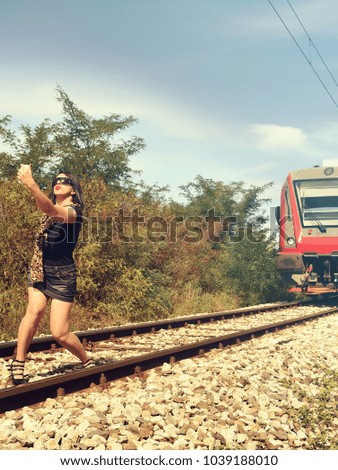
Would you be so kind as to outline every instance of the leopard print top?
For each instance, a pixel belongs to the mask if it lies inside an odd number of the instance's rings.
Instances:
[[[34,246],[33,256],[31,261],[30,272],[30,277],[32,282],[44,282],[43,259],[43,247],[46,242],[47,238],[47,229],[53,224],[53,219],[47,215],[43,215],[40,222],[40,225],[35,237]]]

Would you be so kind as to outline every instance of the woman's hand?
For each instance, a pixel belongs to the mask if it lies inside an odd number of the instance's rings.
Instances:
[[[18,181],[28,187],[35,183],[35,182],[32,175],[32,171],[31,169],[32,165],[27,165],[21,164],[19,169],[17,173],[17,177]]]
[[[55,210],[55,206],[52,201],[42,192],[37,184],[33,178],[31,169],[32,165],[21,164],[21,165],[17,173],[17,179],[20,184],[24,184],[29,190],[34,198],[36,202],[37,207],[43,212],[48,215],[52,216]],[[60,206],[60,209],[63,209],[64,212],[66,212],[66,208]]]

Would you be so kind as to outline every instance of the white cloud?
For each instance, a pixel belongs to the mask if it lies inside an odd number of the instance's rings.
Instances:
[[[30,80],[16,80],[15,86],[10,86],[3,81],[2,80],[1,85],[6,91],[1,98],[0,107],[0,115],[2,116],[8,114],[12,115],[14,119],[19,116],[23,116],[26,120],[44,117],[48,117],[60,114],[61,109],[59,104],[56,100],[54,91],[56,87],[56,83],[45,83],[41,81],[30,82]]]
[[[202,108],[186,105],[183,100],[175,99],[163,90],[149,90],[146,86],[139,85],[136,89],[132,86],[128,88],[128,84],[115,83],[113,87],[105,88],[102,92],[98,91],[96,97],[92,96],[88,99],[88,90],[83,90],[79,100],[70,93],[75,102],[87,112],[92,115],[105,114],[113,111],[125,115],[133,114],[141,123],[151,127],[158,137],[181,139],[196,142],[216,142],[229,145],[234,144],[238,145],[238,141],[234,127],[230,120],[223,121],[210,114]]]
[[[293,127],[270,124],[256,124],[251,126],[251,130],[254,134],[255,146],[260,150],[268,151],[271,150],[287,150],[295,148],[299,151],[306,146],[307,141],[305,133],[301,129]]]
[[[321,124],[323,125],[317,127],[311,134],[314,143],[321,146],[325,146],[333,148],[337,148],[337,144],[338,124],[337,122],[327,122]]]
[[[83,80],[81,84],[68,77],[60,84],[65,91],[78,107],[93,116],[107,115],[113,113],[136,116],[140,123],[151,127],[159,137],[182,139],[198,142],[215,140],[229,143],[233,138],[233,133],[227,124],[214,120],[197,109],[191,109],[181,102],[175,102],[170,96],[145,88],[132,86],[117,79],[115,83],[98,87],[89,80]],[[2,80],[2,84],[7,90],[0,102],[0,115],[12,114],[13,119],[23,119],[37,125],[44,117],[58,118],[62,112],[61,105],[56,99],[55,91],[57,83],[50,80],[31,81],[30,77],[25,81],[17,80],[15,88],[12,88]],[[131,127],[130,132],[134,132]]]

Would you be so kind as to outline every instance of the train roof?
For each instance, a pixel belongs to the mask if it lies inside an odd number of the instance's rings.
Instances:
[[[315,179],[321,179],[329,177],[338,178],[338,166],[320,166],[315,167],[293,171],[288,174],[291,176],[292,180]]]

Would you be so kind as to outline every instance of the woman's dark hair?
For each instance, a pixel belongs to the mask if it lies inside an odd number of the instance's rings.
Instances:
[[[75,194],[71,196],[73,197],[73,202],[80,205],[82,210],[84,207],[84,200],[81,186],[78,180],[75,176],[70,173],[66,171],[60,170],[57,174],[57,175],[62,174],[66,175],[72,182],[72,186],[75,192]],[[52,189],[50,194],[50,198],[55,205],[56,200],[56,196],[55,196],[53,188]]]

